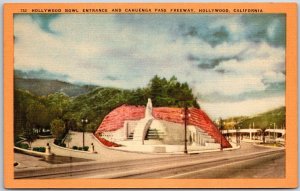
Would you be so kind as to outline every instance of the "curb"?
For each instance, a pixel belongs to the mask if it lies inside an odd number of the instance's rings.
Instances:
[[[95,153],[88,151],[77,150],[64,147],[59,146],[53,143],[50,143],[50,145],[59,149],[67,150],[67,151],[80,153],[89,154],[98,154],[96,153]]]
[[[50,153],[51,154],[47,153],[44,153],[30,150],[24,149],[17,147],[14,146],[14,150],[16,150],[24,154],[30,155],[33,156],[43,157],[53,155]]]
[[[104,145],[96,138],[94,134],[92,134],[93,138],[97,140],[101,145],[103,147],[110,150],[125,152],[130,153],[144,154],[153,155],[181,155],[187,155],[183,152],[172,152],[158,153],[152,152],[154,153],[149,152],[135,151],[126,150],[118,149],[118,147],[108,147]],[[212,152],[217,152],[222,150],[218,149],[213,149],[211,150],[207,150],[195,151],[191,151],[186,154],[196,154]],[[242,146],[237,146],[239,147],[231,148],[224,148],[223,151],[229,151],[238,149]]]
[[[284,151],[285,147],[281,147],[271,146],[264,145],[260,145],[256,143],[255,143],[252,145],[259,147],[268,148],[275,149],[279,149],[277,150],[283,149]]]

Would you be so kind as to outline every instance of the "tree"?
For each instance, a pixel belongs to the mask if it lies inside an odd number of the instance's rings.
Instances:
[[[26,91],[15,89],[14,92],[14,137],[15,141],[19,139],[17,138],[24,133],[24,129],[26,128],[27,120],[26,113],[27,115],[27,109],[30,104],[32,104],[36,103],[35,98],[33,95]]]
[[[30,148],[31,148],[32,141],[33,143],[38,137],[36,133],[34,132],[33,128],[31,128],[29,123],[28,121],[26,125],[27,127],[24,132],[23,136],[28,143]]]
[[[69,147],[69,143],[71,142],[72,138],[70,134],[68,133],[65,138],[64,141],[64,142],[68,144],[67,147]]]
[[[265,136],[267,128],[268,127],[264,127],[260,129],[261,134],[262,136],[262,140],[264,144],[265,142]]]
[[[52,118],[51,121],[56,118],[62,118],[63,116],[67,111],[68,110],[71,103],[71,101],[69,97],[61,93],[55,93],[47,96],[45,103],[49,109],[49,112]]]
[[[60,119],[55,119],[51,122],[50,127],[51,125],[51,131],[54,137],[59,140],[62,140],[63,137],[66,129],[65,128],[64,121]]]
[[[49,125],[50,121],[49,117],[49,113],[46,107],[42,104],[38,102],[39,103],[36,103],[30,104],[28,108],[27,109],[27,116],[26,114],[27,121],[29,121],[31,125],[31,127],[37,129],[39,133],[43,127],[47,127]]]
[[[199,108],[200,106],[198,105],[196,97],[194,97],[192,90],[186,82],[184,83],[180,83],[175,76],[173,76],[168,80],[164,78],[160,78],[159,76],[155,75],[150,81],[149,86],[148,84],[150,98],[152,99],[152,102],[154,106],[165,106],[178,107],[182,107],[186,106]]]
[[[269,119],[266,118],[261,120],[256,124],[256,128],[257,126],[260,130],[262,137],[263,141],[262,139],[263,143],[265,143],[265,137],[266,131],[269,126],[270,122],[269,124]]]

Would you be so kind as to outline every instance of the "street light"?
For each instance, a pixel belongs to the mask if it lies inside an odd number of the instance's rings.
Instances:
[[[187,106],[185,105],[184,109],[182,111],[181,116],[184,121],[184,153],[186,154],[188,153],[187,148],[187,126],[188,120],[191,115],[188,110]]]
[[[88,119],[86,118],[82,118],[81,121],[82,125],[83,137],[83,148],[85,146],[84,141],[85,143],[84,139],[85,127],[85,126],[88,122]]]
[[[237,146],[241,145],[240,144],[240,125],[239,127],[238,125],[236,134],[237,136]]]
[[[238,128],[235,123],[234,129],[235,127],[235,132],[236,140],[236,144],[238,147],[238,130],[237,130]]]
[[[221,136],[220,141],[220,150],[222,151],[223,150],[222,141],[223,134],[222,133],[223,126],[223,122],[222,118],[219,118],[219,129],[221,134],[220,138]]]

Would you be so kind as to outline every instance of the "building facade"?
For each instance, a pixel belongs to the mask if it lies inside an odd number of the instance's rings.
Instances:
[[[95,133],[95,135],[101,139],[120,145],[179,145],[183,145],[185,140],[185,134],[184,121],[182,115],[182,108],[160,107],[153,107],[150,99],[149,98],[146,106],[139,106],[123,105],[110,112],[104,119]],[[199,149],[204,148],[220,148],[221,144],[223,148],[230,148],[231,146],[212,121],[201,109],[193,108],[188,108],[190,118],[187,119],[186,137],[188,145],[198,147]]]

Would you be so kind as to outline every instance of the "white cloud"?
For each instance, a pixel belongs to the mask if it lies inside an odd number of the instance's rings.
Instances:
[[[285,77],[282,73],[285,69],[285,49],[281,47],[274,47],[265,42],[252,42],[245,37],[243,27],[241,26],[240,16],[221,17],[221,19],[211,18],[207,15],[201,19],[187,16],[181,17],[177,15],[165,17],[157,15],[153,18],[149,16],[127,15],[123,17],[111,15],[69,15],[65,14],[53,19],[49,26],[56,34],[49,34],[42,30],[36,22],[26,15],[15,17],[14,24],[17,40],[15,44],[15,69],[38,69],[42,68],[49,71],[68,75],[71,82],[78,81],[106,86],[126,88],[144,87],[155,74],[169,78],[174,74],[181,82],[188,82],[193,88],[194,92],[206,95],[215,92],[221,95],[235,95],[253,91],[260,91],[266,88],[266,83],[285,81]],[[224,26],[229,30],[231,41],[226,41],[213,47],[203,39],[195,36],[187,36],[183,37],[178,26],[185,23],[201,25],[203,29]],[[232,58],[221,63],[213,69],[200,69],[196,67],[201,61],[213,59]],[[198,57],[199,61],[191,61],[187,59],[188,54]],[[116,80],[110,80],[107,76],[113,76]],[[224,74],[216,71],[216,70],[225,70]],[[270,27],[270,34],[276,32]],[[278,27],[276,23],[270,26]]]
[[[206,94],[210,94],[215,92],[217,93],[221,93],[224,95],[235,95],[240,94],[246,92],[256,91],[260,91],[265,89],[265,86],[261,80],[262,79],[255,76],[249,75],[224,75],[216,78],[213,78],[203,83],[199,84],[199,89],[202,89],[202,93]]]
[[[225,118],[244,115],[245,116],[249,116],[268,111],[269,110],[276,108],[276,107],[285,106],[285,98],[283,97],[274,97],[272,98],[268,98],[256,99],[241,101],[231,103],[227,102],[221,103],[209,103],[201,102],[200,100],[200,105],[203,110],[211,117],[216,120],[219,117]]]
[[[271,39],[274,39],[276,36],[276,31],[278,28],[280,24],[279,20],[278,19],[274,19],[276,20],[273,20],[267,30],[268,37]]]
[[[284,82],[285,80],[285,76],[284,74],[272,71],[268,71],[264,73],[263,77],[266,82],[269,83]]]

